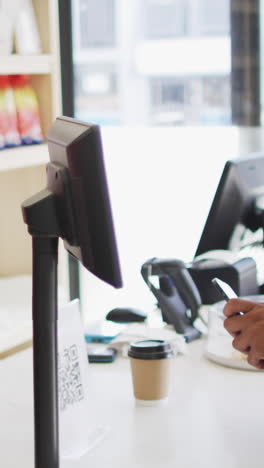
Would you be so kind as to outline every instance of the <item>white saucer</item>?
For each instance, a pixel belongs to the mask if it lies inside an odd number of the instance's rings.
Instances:
[[[218,337],[210,338],[207,342],[205,347],[204,352],[205,357],[218,364],[229,367],[238,369],[254,371],[260,371],[252,366],[245,360],[234,357],[236,352],[232,346],[232,339],[228,336],[220,336]]]

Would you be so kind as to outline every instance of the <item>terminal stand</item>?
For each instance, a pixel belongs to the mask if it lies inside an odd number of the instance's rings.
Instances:
[[[62,116],[57,118],[49,131],[48,142],[50,161],[47,166],[47,187],[27,200],[22,205],[23,218],[32,237],[33,257],[33,336],[35,433],[35,468],[59,468],[59,437],[57,355],[57,280],[58,238],[63,239],[66,250],[86,268],[100,279],[117,288],[122,286],[122,281],[114,230],[104,164],[100,130],[98,126]]]
[[[33,322],[33,362],[34,384],[34,426],[35,448],[35,468],[59,468],[59,434],[58,397],[57,354],[57,281],[58,246],[59,231],[56,216],[54,195],[48,190],[44,190],[23,203],[22,207],[24,219],[32,236],[33,272],[32,284],[33,288],[32,300]]]

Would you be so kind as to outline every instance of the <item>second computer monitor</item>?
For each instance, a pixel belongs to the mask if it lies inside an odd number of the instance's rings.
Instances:
[[[245,249],[250,245],[260,244],[262,251],[264,219],[264,154],[260,153],[253,153],[245,159],[239,159],[226,162],[201,236],[196,252],[195,256],[197,256],[211,250],[220,249],[238,251]]]

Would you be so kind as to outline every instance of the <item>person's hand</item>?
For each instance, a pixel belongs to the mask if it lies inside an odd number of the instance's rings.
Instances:
[[[237,298],[239,299],[230,299],[226,304],[223,311],[225,316],[227,317],[224,322],[224,327],[234,338],[232,343],[234,348],[239,351],[246,354],[248,363],[257,368],[258,369],[264,369],[264,304],[245,300]]]

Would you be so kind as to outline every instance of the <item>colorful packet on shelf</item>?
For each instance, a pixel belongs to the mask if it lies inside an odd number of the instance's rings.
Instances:
[[[13,89],[17,115],[17,120],[18,130],[21,138],[22,144],[34,144],[43,142],[43,137],[40,124],[38,104],[36,93],[30,84],[29,75],[10,75],[10,78]]]
[[[0,75],[0,149],[7,147],[17,146],[21,144],[21,139],[18,131],[16,106],[15,103],[13,90],[8,76],[4,75]]]

